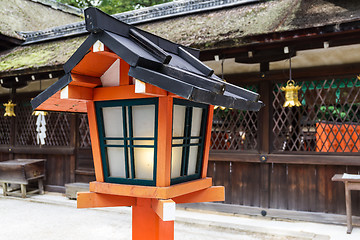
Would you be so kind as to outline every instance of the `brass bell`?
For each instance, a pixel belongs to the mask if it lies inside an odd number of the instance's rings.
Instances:
[[[16,104],[12,103],[12,100],[9,100],[9,102],[2,105],[5,106],[5,112],[4,116],[10,116],[8,117],[16,116],[14,110],[14,106],[15,108]]]
[[[285,91],[285,104],[284,102],[283,107],[286,107],[301,106],[301,104],[298,99],[298,90],[302,87],[298,86],[295,86],[295,84],[294,80],[288,80],[287,83],[286,87],[281,87],[281,91]]]

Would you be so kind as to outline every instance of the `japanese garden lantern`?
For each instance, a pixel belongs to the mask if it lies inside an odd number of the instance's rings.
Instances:
[[[199,51],[179,45],[124,23],[94,8],[85,9],[86,27],[90,35],[63,67],[66,75],[31,101],[34,109],[52,111],[86,112],[88,116],[95,170],[96,181],[90,183],[90,193],[78,193],[78,207],[100,207],[133,206],[133,239],[173,239],[173,231],[175,203],[218,201],[224,201],[224,187],[212,187],[212,179],[206,177],[212,124],[213,105],[217,105],[246,110],[259,110],[263,104],[259,100],[259,95],[223,81],[214,74],[212,70],[198,60]]]

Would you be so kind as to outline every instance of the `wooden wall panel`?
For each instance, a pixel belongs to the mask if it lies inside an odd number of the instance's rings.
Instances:
[[[214,162],[215,165],[213,165],[214,169],[213,170],[213,184],[219,186],[224,186],[225,188],[225,203],[231,203],[232,200],[231,195],[231,185],[230,162]]]
[[[239,175],[238,172],[241,171],[244,173],[241,176],[241,181],[243,182],[242,187],[242,192],[241,196],[243,204],[249,206],[260,206],[260,173],[259,169],[260,165],[259,164],[247,163],[235,163],[234,166],[237,166],[236,171],[232,172],[234,177]]]
[[[287,165],[285,164],[271,164],[270,179],[269,204],[270,208],[283,209],[288,209],[287,192],[288,192],[287,173]]]
[[[341,174],[345,172],[358,174],[360,171],[360,167],[356,166],[319,165],[301,164],[250,163],[237,161],[235,162],[221,161],[209,161],[208,176],[213,177],[215,185],[221,185],[225,186],[226,192],[226,203],[267,208],[284,209],[301,211],[318,212],[345,214],[345,201],[344,184],[340,182],[332,182],[331,179],[334,174]],[[352,191],[353,209],[353,214],[360,216],[360,191]]]

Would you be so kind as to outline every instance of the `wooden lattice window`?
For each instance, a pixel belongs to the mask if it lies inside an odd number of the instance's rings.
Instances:
[[[239,151],[246,150],[258,150],[258,138],[257,140],[258,133],[258,129],[257,125],[258,119],[258,112],[248,111],[243,111],[232,109],[223,109],[219,107],[214,110],[213,126],[212,130],[211,143],[211,150],[235,150]],[[252,91],[257,92],[257,88],[256,84],[251,86],[247,86],[246,88]]]
[[[78,146],[81,148],[91,148],[91,144],[89,127],[87,114],[78,114],[79,118],[78,122],[79,122],[78,128],[79,132],[79,136],[78,140],[79,140]]]
[[[281,106],[285,102],[284,93],[279,89],[286,84],[274,84],[273,93],[274,98],[273,103],[274,112],[273,117],[273,147],[275,151],[302,151],[325,152],[346,152],[359,153],[360,149],[360,81],[356,77],[352,78],[297,82],[302,87],[299,91],[299,99],[302,104],[302,107],[285,108]]]
[[[36,131],[36,124],[37,116],[32,115],[33,111],[31,106],[29,102],[23,102],[21,103],[17,103],[15,110],[16,115],[15,119],[16,123],[16,134],[15,141],[16,145],[26,146],[33,145],[38,145],[36,139],[37,132]],[[45,118],[46,122],[46,131],[45,146],[69,146],[70,142],[70,113],[48,112]]]
[[[36,140],[36,116],[32,115],[32,108],[30,104],[31,103],[26,102],[24,103],[19,103],[15,106],[15,110],[16,118],[15,116],[16,126],[16,135],[15,139],[16,145],[20,145],[24,146],[31,145],[37,145]]]

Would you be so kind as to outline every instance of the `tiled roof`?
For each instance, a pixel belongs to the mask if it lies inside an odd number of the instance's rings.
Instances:
[[[49,0],[32,0],[30,1],[26,0],[0,0],[0,34],[15,38],[23,39],[23,37],[16,32],[23,31],[35,31],[75,22],[83,20],[80,17],[68,12],[57,9],[49,5],[51,1]]]

